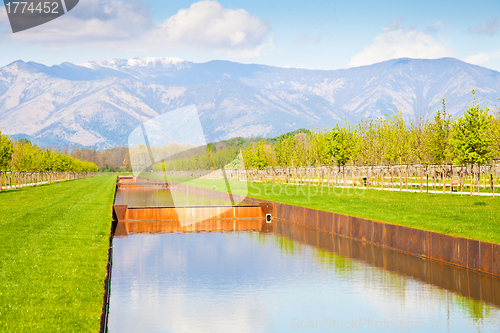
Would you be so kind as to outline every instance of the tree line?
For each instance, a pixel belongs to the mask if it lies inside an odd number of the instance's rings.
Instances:
[[[99,151],[94,148],[87,148],[75,147],[70,150],[69,154],[75,158],[91,162],[97,166],[99,171],[110,172],[116,172],[131,171],[132,167],[130,162],[129,151],[127,147],[116,147]]]
[[[494,158],[500,157],[500,114],[498,110],[493,111],[488,108],[481,108],[475,98],[475,91],[471,90],[474,97],[472,104],[467,107],[463,116],[455,119],[446,111],[445,100],[442,100],[442,109],[430,120],[420,117],[413,121],[406,120],[399,109],[396,114],[373,118],[367,118],[354,125],[347,123],[342,126],[337,125],[333,128],[313,131],[292,135],[283,135],[271,144],[262,141],[250,145],[243,153],[246,168],[258,168],[325,165],[337,164],[339,167],[347,164],[360,165],[430,163],[434,164],[449,163],[460,165],[487,164]]]
[[[19,171],[35,171],[44,172],[49,171],[72,172],[96,172],[98,169],[94,163],[79,159],[62,152],[58,150],[44,149],[32,144],[29,140],[25,139],[14,141],[9,137],[0,133],[0,170]]]
[[[248,138],[237,137],[212,143],[208,143],[205,147],[199,147],[186,151],[181,154],[175,154],[163,163],[158,163],[153,166],[153,171],[162,171],[164,166],[166,171],[178,171],[183,170],[187,171],[198,170],[206,170],[219,169],[224,167],[231,169],[240,169],[244,168],[243,157],[244,152],[249,146],[257,144],[271,145],[276,144],[281,137],[286,137],[301,134],[311,134],[310,130],[302,128],[277,137],[271,138],[254,137]],[[176,144],[174,143],[166,147],[150,147],[154,150],[153,155],[161,155],[161,150],[176,149]],[[142,154],[147,155],[145,151],[146,147],[138,147],[142,149]]]

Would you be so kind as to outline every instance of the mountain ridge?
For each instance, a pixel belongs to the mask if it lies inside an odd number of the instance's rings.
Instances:
[[[195,63],[175,58],[144,58],[112,59],[100,62],[88,62],[81,64],[64,63],[51,66],[30,62],[17,61],[0,68],[0,129],[6,135],[23,135],[35,141],[106,148],[126,144],[129,133],[142,122],[185,105],[196,104],[207,140],[212,141],[238,136],[274,136],[303,127],[310,128],[330,127],[345,121],[356,122],[365,117],[392,114],[398,107],[409,120],[423,114],[432,114],[441,107],[442,98],[446,99],[447,110],[458,117],[472,101],[471,89],[475,88],[477,101],[483,106],[495,104],[500,96],[500,72],[463,62],[454,58],[424,59],[399,58],[361,67],[332,70],[316,70],[296,68],[285,68],[255,64],[246,64],[217,60],[204,63]]]

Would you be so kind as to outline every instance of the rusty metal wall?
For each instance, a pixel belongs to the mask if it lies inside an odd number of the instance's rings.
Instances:
[[[279,220],[305,227],[337,235],[403,252],[492,275],[500,276],[500,245],[476,240],[442,234],[434,232],[360,218],[280,203],[273,203],[274,207],[275,217]]]
[[[132,233],[186,232],[234,231],[255,230],[260,231],[264,222],[265,215],[259,206],[245,207],[246,206],[224,207],[197,207],[167,208],[129,208],[125,205],[114,205],[115,214],[118,221],[115,234],[120,237]]]
[[[180,233],[203,232],[219,232],[242,231],[260,231],[264,223],[264,219],[248,219],[244,220],[240,219],[225,220],[211,219],[184,226],[181,226],[180,220],[160,221],[131,221],[119,222],[114,236],[126,236],[131,233]]]

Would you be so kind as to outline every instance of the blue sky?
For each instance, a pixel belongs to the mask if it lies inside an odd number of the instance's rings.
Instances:
[[[66,15],[41,26],[12,35],[4,7],[0,7],[0,67],[16,60],[33,61],[51,65],[66,61],[78,63],[116,58],[151,57],[173,57],[196,62],[204,62],[216,59],[229,60],[244,63],[257,63],[285,67],[336,69],[360,66],[400,57],[425,58],[437,58],[449,56],[500,71],[500,0],[478,1],[288,1],[197,1],[132,0],[128,1],[108,0],[80,0],[79,4]]]

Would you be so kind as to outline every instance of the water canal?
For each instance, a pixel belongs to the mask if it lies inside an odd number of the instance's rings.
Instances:
[[[378,331],[453,332],[495,332],[500,330],[500,279],[490,276],[307,228],[279,221],[253,223],[238,218],[231,222],[234,228],[222,228],[216,223],[202,230],[219,232],[195,232],[193,228],[185,232],[155,233],[132,233],[114,239],[108,332],[282,332],[343,330],[365,332]],[[145,191],[137,191],[135,199],[132,190],[123,197],[118,190],[117,197],[121,204],[135,201],[141,205],[162,206]],[[240,230],[227,232],[222,230]]]

